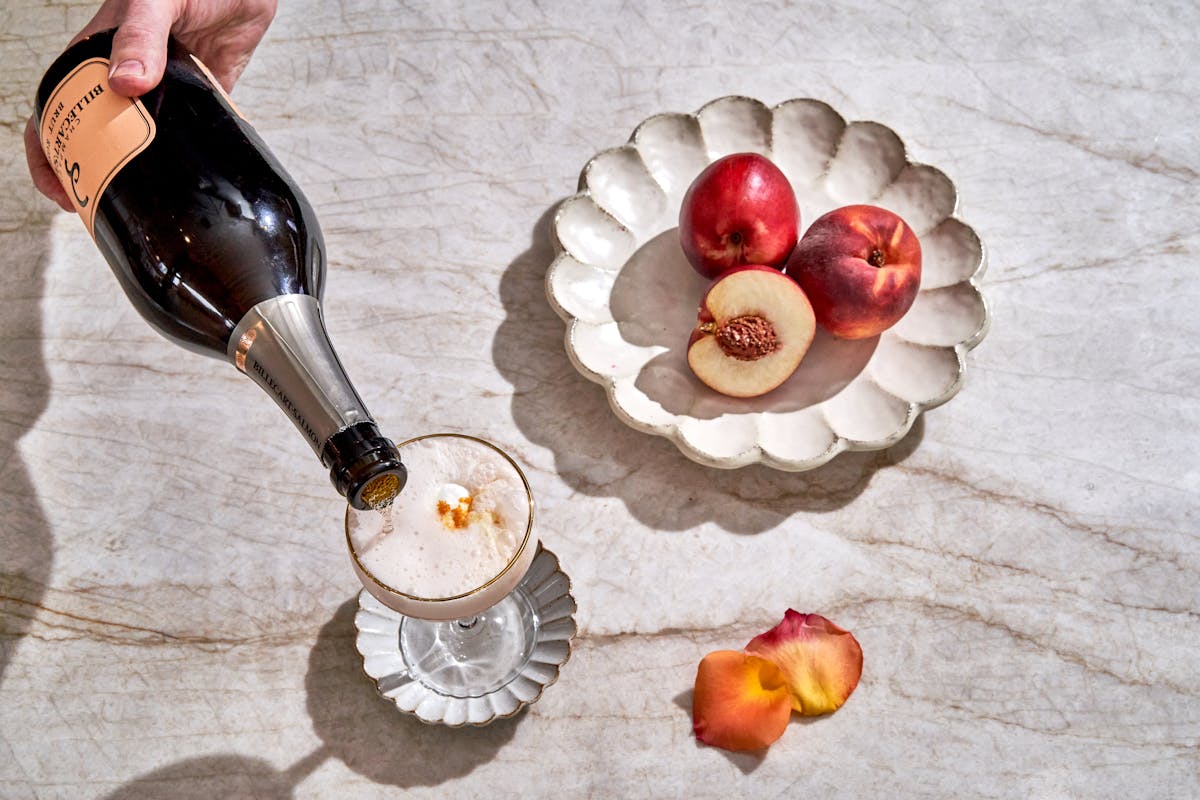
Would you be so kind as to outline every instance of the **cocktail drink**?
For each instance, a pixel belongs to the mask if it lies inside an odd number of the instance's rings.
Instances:
[[[411,678],[450,697],[481,697],[513,681],[528,660],[535,641],[538,623],[532,601],[520,584],[536,553],[538,543],[533,533],[533,499],[525,475],[509,456],[487,441],[458,434],[433,434],[406,441],[398,447],[409,474],[407,486],[390,505],[378,510],[347,509],[346,534],[354,568],[367,592],[402,616],[398,644]]]

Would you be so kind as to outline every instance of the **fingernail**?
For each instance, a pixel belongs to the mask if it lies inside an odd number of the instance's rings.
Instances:
[[[134,59],[127,59],[117,64],[110,69],[109,79],[128,77],[137,77],[145,74],[145,66],[141,61]]]

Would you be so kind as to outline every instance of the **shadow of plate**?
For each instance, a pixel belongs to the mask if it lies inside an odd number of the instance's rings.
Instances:
[[[551,208],[535,223],[529,247],[512,261],[501,278],[500,291],[506,315],[496,334],[491,354],[499,372],[513,385],[512,412],[517,425],[529,440],[554,452],[556,473],[573,489],[586,495],[619,498],[638,521],[660,531],[681,531],[710,520],[733,533],[754,534],[773,528],[797,512],[828,512],[840,509],[862,493],[877,470],[902,462],[918,447],[924,431],[923,417],[919,417],[907,436],[885,451],[843,453],[822,467],[803,473],[782,472],[758,464],[734,470],[714,469],[688,460],[671,441],[629,428],[612,413],[604,391],[581,376],[570,362],[563,345],[564,325],[545,298],[545,273],[555,254],[550,237],[556,207]],[[656,278],[646,273],[637,282],[623,289],[621,303],[629,303]],[[652,322],[645,317],[634,337],[658,337]],[[664,396],[669,395],[667,384],[684,378],[678,365],[673,365],[664,381]],[[801,390],[788,402],[803,403],[813,399]],[[666,324],[681,325],[682,312],[674,312]],[[814,345],[829,350],[822,358],[836,358],[829,343]],[[665,272],[680,272],[680,264],[666,265]]]

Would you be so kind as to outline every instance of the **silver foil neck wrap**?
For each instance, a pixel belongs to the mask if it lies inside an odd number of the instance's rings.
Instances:
[[[257,304],[242,319],[231,336],[227,353],[229,360],[270,394],[320,457],[325,443],[334,433],[356,423],[372,421],[369,414],[345,372],[328,338],[319,301],[310,295],[292,294],[274,297]]]

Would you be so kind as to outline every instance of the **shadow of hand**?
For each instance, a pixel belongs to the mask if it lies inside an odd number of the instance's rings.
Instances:
[[[24,635],[42,599],[54,559],[53,536],[42,509],[41,501],[18,444],[20,439],[33,428],[49,402],[50,382],[43,353],[42,307],[45,291],[45,274],[50,257],[49,215],[40,212],[30,215],[23,226],[0,237],[10,256],[6,263],[6,279],[0,292],[0,376],[0,464],[4,464],[4,486],[7,497],[0,515],[0,682],[20,638]],[[22,166],[0,169],[0,190],[13,200],[27,198],[26,206],[32,208],[38,201]]]

